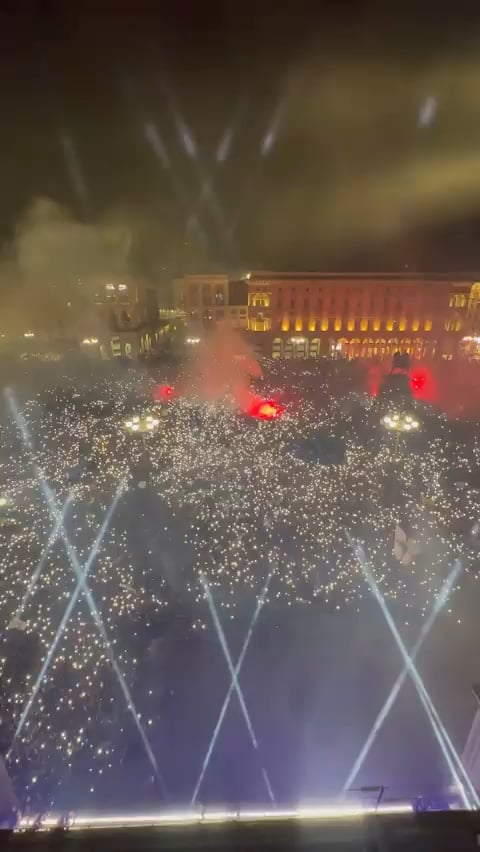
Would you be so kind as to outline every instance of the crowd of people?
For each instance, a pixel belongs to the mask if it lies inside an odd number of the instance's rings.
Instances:
[[[480,464],[480,441],[474,431],[447,420],[440,412],[415,404],[422,427],[418,435],[391,436],[381,425],[378,403],[365,392],[359,368],[337,362],[298,367],[280,362],[265,364],[254,392],[282,402],[281,415],[270,420],[255,419],[226,399],[206,402],[197,393],[158,395],[158,384],[183,385],[178,377],[133,368],[94,370],[86,376],[72,372],[36,388],[14,387],[4,402],[0,505],[0,613],[2,621],[0,708],[0,744],[23,810],[35,813],[54,807],[68,779],[85,778],[93,802],[102,784],[113,783],[134,737],[130,708],[118,691],[118,670],[133,702],[148,744],[165,716],[164,696],[168,689],[165,661],[176,641],[195,643],[214,630],[206,600],[206,583],[224,624],[242,617],[262,593],[269,577],[266,606],[278,611],[316,607],[320,613],[361,612],[372,598],[347,534],[362,542],[382,593],[402,619],[423,618],[432,605],[455,559],[462,560],[462,572],[448,604],[452,619],[462,621],[456,597],[465,577],[480,578],[478,551],[480,494],[473,477]],[[78,583],[71,551],[83,571],[88,564],[88,595],[82,586],[66,621],[63,617]],[[153,753],[144,770],[161,798],[162,782]],[[150,413],[152,428],[132,430],[127,424]],[[102,536],[94,544],[109,509],[112,513]]]

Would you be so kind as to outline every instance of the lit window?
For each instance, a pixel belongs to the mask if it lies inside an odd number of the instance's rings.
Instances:
[[[298,332],[302,331],[303,326],[303,322],[301,317],[297,317],[295,321],[295,331]]]
[[[402,332],[406,330],[406,322],[405,318],[401,318],[399,322],[399,331],[403,331]]]
[[[373,331],[376,332],[380,331],[380,321],[378,318],[373,320]]]
[[[288,316],[284,316],[282,320],[281,328],[283,332],[288,332],[289,330],[289,325],[290,325]]]
[[[368,331],[368,319],[365,318],[360,321],[360,331],[364,332]]]
[[[455,326],[455,331],[461,331],[462,327],[462,321],[459,319],[457,319]]]
[[[390,332],[394,330],[393,329],[394,325],[393,320],[390,319],[386,321],[386,331]]]
[[[429,319],[424,321],[424,330],[427,331],[431,331],[432,327],[432,321]]]
[[[323,318],[321,321],[321,331],[328,331],[329,325],[329,323],[328,318]]]
[[[340,318],[336,318],[334,324],[334,330],[337,332],[341,331],[342,327],[342,322]]]
[[[314,318],[310,318],[308,322],[308,329],[310,332],[314,332],[316,328],[316,322]]]
[[[420,325],[418,320],[414,320],[413,319],[411,329],[412,327],[412,331],[417,332],[419,329],[419,325]]]
[[[347,329],[350,333],[351,332],[355,331],[355,321],[354,319],[351,319],[347,320]]]

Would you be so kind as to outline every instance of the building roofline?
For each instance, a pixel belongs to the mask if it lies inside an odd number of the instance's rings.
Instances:
[[[306,278],[329,279],[357,279],[359,280],[370,279],[411,280],[419,280],[473,282],[480,280],[480,274],[464,273],[449,274],[445,273],[391,272],[329,272],[307,271],[286,271],[264,270],[251,270],[249,273],[250,279],[254,279],[262,277],[287,278]]]

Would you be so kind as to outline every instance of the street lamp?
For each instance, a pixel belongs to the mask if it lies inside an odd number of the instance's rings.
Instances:
[[[160,420],[152,415],[148,414],[149,415],[136,415],[124,421],[124,427],[125,431],[131,434],[142,434],[154,432],[158,427]]]
[[[394,432],[413,432],[418,430],[420,426],[420,422],[414,415],[403,412],[394,412],[384,415],[381,419],[382,426],[389,431]]]

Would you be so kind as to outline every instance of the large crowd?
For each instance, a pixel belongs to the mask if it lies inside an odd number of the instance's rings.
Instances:
[[[416,412],[422,427],[418,435],[389,435],[381,426],[378,404],[365,393],[354,367],[338,364],[298,368],[282,362],[265,364],[255,393],[282,401],[281,415],[269,421],[251,417],[226,399],[206,402],[195,392],[164,397],[155,392],[160,384],[176,385],[177,377],[130,368],[80,375],[73,372],[35,389],[12,386],[10,404],[4,399],[0,469],[0,616],[2,620],[0,742],[23,809],[40,813],[53,806],[64,781],[80,768],[89,779],[91,796],[116,767],[128,713],[118,697],[113,657],[130,691],[147,737],[161,724],[158,679],[152,676],[160,643],[177,632],[195,637],[213,629],[204,595],[206,581],[224,622],[234,620],[255,602],[270,576],[266,605],[276,609],[318,607],[319,612],[360,612],[372,599],[346,532],[362,541],[381,591],[401,619],[422,618],[433,603],[455,559],[462,561],[462,572],[449,602],[450,618],[462,621],[456,598],[465,576],[480,577],[478,549],[480,496],[474,472],[480,468],[480,442],[476,433],[417,403]],[[15,731],[78,580],[67,555],[66,537],[83,567],[115,494],[121,494],[91,565],[87,583],[105,629],[100,632],[84,589],[73,607],[18,737]],[[54,535],[55,521],[41,482],[49,488],[64,522]],[[148,414],[152,417],[150,430],[132,430],[127,424]]]

